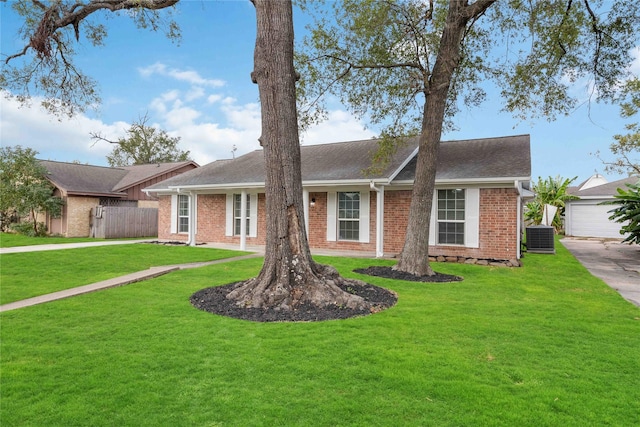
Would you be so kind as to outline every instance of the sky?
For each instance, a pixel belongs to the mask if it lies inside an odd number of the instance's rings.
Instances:
[[[183,0],[178,4],[175,18],[181,29],[182,39],[177,45],[160,33],[137,28],[126,16],[107,16],[108,34],[104,46],[95,47],[85,40],[78,44],[76,61],[84,73],[96,80],[102,101],[97,110],[62,119],[50,115],[41,109],[36,95],[29,108],[0,96],[0,143],[3,147],[19,145],[37,150],[40,159],[107,165],[106,157],[114,148],[109,142],[92,140],[90,133],[97,133],[112,141],[122,137],[131,124],[146,115],[151,124],[167,131],[170,136],[180,137],[179,148],[190,151],[192,159],[201,165],[217,160],[241,155],[260,148],[257,140],[260,134],[260,111],[257,86],[251,82],[255,36],[255,11],[249,0],[227,1]],[[612,105],[584,104],[567,116],[548,122],[543,119],[523,122],[501,111],[502,102],[496,91],[487,86],[488,99],[481,107],[463,108],[454,121],[459,130],[443,134],[442,141],[526,134],[531,135],[532,179],[560,176],[567,178],[577,177],[577,184],[597,172],[613,182],[623,176],[604,173],[604,164],[593,154],[599,151],[604,159],[614,159],[609,150],[615,134],[625,133],[625,121],[619,117],[619,107]],[[377,136],[376,130],[354,117],[343,106],[335,105],[327,121],[309,130],[301,136],[304,145],[365,139]],[[10,1],[0,3],[0,57],[20,51],[25,44],[17,35],[22,21],[10,8]],[[296,11],[294,17],[296,36],[300,37],[309,18]],[[640,46],[634,50],[635,60],[631,71],[640,76]],[[575,87],[576,94],[585,88]]]

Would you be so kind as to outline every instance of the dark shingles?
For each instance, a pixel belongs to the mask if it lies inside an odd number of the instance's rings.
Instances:
[[[531,171],[530,140],[529,135],[514,136],[454,141],[443,141],[440,146],[436,175],[436,180],[455,180],[470,179],[503,178],[530,177]],[[395,181],[408,181],[413,180],[415,173],[416,159],[413,159],[396,178]]]
[[[636,184],[640,181],[640,177],[636,176],[632,176],[627,178],[593,187],[580,191],[579,192],[575,186],[569,193],[580,197],[611,197],[617,193],[617,189],[620,188],[624,190],[627,190],[626,184]]]
[[[59,188],[69,193],[78,195],[82,194],[121,197],[127,195],[123,191],[129,187],[136,184],[187,165],[194,162],[189,161],[181,162],[129,166],[118,168],[42,160],[40,162],[48,172],[48,178]]]
[[[59,188],[73,194],[88,194],[117,196],[121,196],[125,194],[113,190],[116,184],[121,181],[128,171],[122,169],[62,162],[48,161],[40,161],[48,173],[48,178]]]
[[[457,179],[507,177],[529,177],[531,172],[530,162],[529,135],[507,137],[443,142],[441,146],[438,167],[438,179]],[[301,147],[303,183],[315,182],[377,179],[389,179],[413,153],[418,143],[417,138],[409,138],[398,150],[386,167],[374,176],[365,176],[363,171],[372,165],[372,156],[378,147],[378,140],[374,139],[337,143],[305,146]],[[264,182],[264,159],[262,150],[257,150],[232,160],[217,161],[162,182],[147,188],[153,190],[166,189],[170,186],[220,186],[236,184],[258,184]],[[412,180],[415,170],[415,158],[405,166],[395,180]]]

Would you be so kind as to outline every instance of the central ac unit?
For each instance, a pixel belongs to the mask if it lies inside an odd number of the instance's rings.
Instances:
[[[554,228],[551,226],[539,225],[526,228],[526,243],[527,251],[533,253],[555,254]]]

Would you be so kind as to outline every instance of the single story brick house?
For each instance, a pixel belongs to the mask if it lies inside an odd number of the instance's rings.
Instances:
[[[407,138],[385,168],[367,176],[364,171],[371,167],[372,157],[378,146],[377,139],[306,146],[301,146],[304,210],[310,247],[314,249],[326,249],[374,252],[378,257],[395,255],[401,251],[405,237],[418,149],[418,138]],[[504,137],[442,142],[439,153],[436,187],[431,222],[430,253],[436,255],[501,260],[520,259],[523,198],[531,180],[530,135]],[[261,149],[234,159],[217,161],[149,187],[144,190],[159,197],[159,239],[190,242],[236,244],[241,250],[248,245],[265,245],[264,157]]]
[[[142,191],[142,189],[149,186],[198,167],[196,163],[192,161],[119,167],[107,167],[83,164],[41,160],[40,164],[47,170],[47,179],[55,186],[54,195],[62,198],[64,202],[62,214],[59,218],[52,218],[47,215],[44,221],[50,233],[62,235],[66,237],[86,237],[90,236],[91,209],[99,205],[158,208],[158,199]]]

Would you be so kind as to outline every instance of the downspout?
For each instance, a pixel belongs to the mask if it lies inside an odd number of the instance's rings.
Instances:
[[[521,232],[522,234],[522,221],[523,223],[522,214],[522,185],[519,180],[515,180],[514,185],[518,193],[517,212],[517,236],[516,259],[520,260],[521,256],[521,247],[522,243],[521,241],[522,237]]]
[[[375,186],[373,181],[370,181],[370,188],[377,193],[376,202],[376,257],[380,258],[384,256],[383,248],[384,244],[384,185],[379,188]]]

